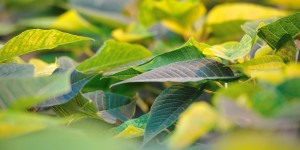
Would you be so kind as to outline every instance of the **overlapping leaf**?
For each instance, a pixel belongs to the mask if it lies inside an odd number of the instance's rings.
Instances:
[[[116,119],[118,119],[124,122],[131,118],[134,115],[135,111],[135,107],[136,101],[132,100],[128,97],[117,94],[112,93],[108,93],[100,91],[93,91],[95,92],[86,93],[82,95],[91,101],[95,104],[98,112],[97,114],[101,117],[108,122],[112,123],[116,123]]]
[[[89,41],[93,39],[74,35],[58,31],[59,30],[51,30],[31,29],[33,30],[28,30],[23,32],[19,35],[13,38],[4,45],[0,50],[0,61],[6,60],[13,57],[27,53],[34,51],[48,49],[52,49],[60,45],[82,41]]]
[[[188,60],[192,60],[202,58],[205,56],[194,46],[185,46],[178,49],[168,52],[158,55],[148,61],[143,63],[138,66],[134,67],[134,66],[126,70],[124,70],[109,76],[110,77],[112,77],[120,79],[127,79],[134,76],[142,73],[142,72],[150,70],[166,65],[176,62]]]
[[[295,14],[282,18],[274,22],[259,29],[258,36],[266,41],[272,48],[277,50],[278,49],[280,45],[278,45],[279,41],[281,40],[283,36],[287,34],[294,38],[294,37],[298,35],[300,31],[300,13],[295,13]]]
[[[175,123],[179,116],[189,105],[197,100],[202,93],[204,86],[197,88],[187,86],[179,85],[175,85],[170,87],[161,93],[155,100],[155,101],[152,106],[150,111],[149,116],[145,130],[144,140],[144,144],[148,143],[150,140],[174,123]]]
[[[209,80],[221,80],[232,79],[236,78],[230,68],[214,60],[205,58],[203,59],[191,60],[173,63],[168,65],[163,66],[158,68],[134,77],[117,83],[112,85],[113,86],[126,83],[139,82],[165,82],[169,81],[174,82],[195,82]]]

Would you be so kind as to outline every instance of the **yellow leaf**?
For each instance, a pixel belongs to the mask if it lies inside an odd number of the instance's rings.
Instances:
[[[291,78],[300,77],[300,65],[298,64],[290,63],[292,64],[288,64],[284,69],[284,73],[286,78]]]
[[[254,20],[270,18],[277,17],[281,17],[287,15],[287,12],[278,10],[273,8],[247,3],[227,3],[219,5],[218,5],[213,8],[208,14],[207,19],[207,24],[211,25],[212,24],[220,24],[226,22],[238,20]]]
[[[30,59],[29,64],[32,64],[35,68],[34,72],[35,76],[36,77],[40,76],[44,76],[51,75],[52,74],[54,70],[58,68],[58,65],[55,63],[49,64],[41,60],[33,58],[34,59]]]
[[[70,32],[87,32],[94,33],[99,33],[99,29],[93,25],[91,24],[83,18],[74,10],[70,10],[58,17],[56,21],[51,25],[51,28],[53,28]]]
[[[207,134],[213,128],[214,128],[218,120],[218,115],[216,111],[208,104],[205,102],[199,102],[192,104],[186,111],[181,114],[177,125],[174,134],[170,137],[169,146],[173,149],[182,149],[190,145],[198,139]]]
[[[132,42],[137,41],[151,37],[152,35],[151,33],[147,31],[147,29],[143,26],[139,24],[129,24],[125,29],[121,28],[115,29],[112,33],[113,38],[117,40],[117,41],[126,42]]]
[[[116,134],[116,138],[132,138],[139,137],[144,135],[144,129],[138,128],[130,125],[120,133],[117,135]]]

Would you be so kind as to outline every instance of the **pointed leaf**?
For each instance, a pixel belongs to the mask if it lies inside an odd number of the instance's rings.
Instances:
[[[103,71],[117,67],[125,64],[143,59],[151,56],[151,53],[145,48],[139,45],[113,41],[114,40],[110,40],[105,42],[103,46],[99,49],[95,56],[92,57],[86,60],[77,66],[77,69],[81,71]]]
[[[175,85],[170,87],[161,93],[155,100],[151,108],[147,124],[145,130],[144,140],[144,144],[148,143],[149,141],[164,130],[170,126],[175,123],[179,116],[189,105],[197,100],[202,93],[204,86],[200,87],[202,88],[197,88],[180,85]]]
[[[126,83],[139,82],[168,82],[166,81],[175,82],[195,82],[209,80],[221,80],[232,79],[236,78],[230,68],[214,60],[203,58],[205,59],[197,60],[192,60],[173,63],[168,65],[164,66],[158,68],[129,79],[126,80],[112,85],[113,86]]]
[[[0,50],[0,61],[6,60],[13,57],[17,56],[34,51],[48,49],[52,49],[60,45],[82,41],[89,41],[93,39],[74,35],[66,33],[56,30],[51,30],[31,29],[33,30],[28,30],[23,32],[6,43]]]

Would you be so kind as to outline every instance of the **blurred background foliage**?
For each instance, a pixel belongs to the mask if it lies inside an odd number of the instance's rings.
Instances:
[[[52,51],[35,52],[21,56],[22,60],[15,57],[16,61],[25,61],[36,66],[38,74],[51,74],[53,70],[57,68],[55,61],[59,56],[68,56],[78,62],[92,56],[106,40],[113,39],[117,41],[140,44],[151,50],[153,55],[161,54],[179,47],[184,43],[195,45],[196,41],[200,42],[199,47],[206,47],[204,43],[216,45],[229,41],[240,41],[245,33],[253,36],[257,27],[261,25],[257,20],[268,19],[264,22],[271,22],[300,10],[300,2],[296,0],[186,0],[179,1],[172,0],[0,0],[0,45],[4,44],[13,37],[28,29],[57,29],[66,32],[93,38],[95,42],[84,41],[73,44],[61,46]],[[198,140],[190,149],[211,149],[230,150],[253,149],[269,150],[296,149],[300,146],[295,139],[299,135],[299,126],[293,126],[299,122],[299,94],[295,85],[299,87],[299,65],[291,64],[284,66],[282,62],[273,57],[269,59],[277,65],[270,64],[283,70],[265,73],[255,72],[255,77],[260,81],[256,84],[245,84],[229,83],[229,88],[225,90],[214,85],[209,85],[212,91],[219,89],[211,102],[212,106],[202,102],[193,104],[179,119],[178,128],[171,138],[169,147],[176,149],[184,147]],[[100,114],[109,120],[105,122],[93,115],[95,107],[87,105],[88,100],[78,93],[73,101],[53,108],[58,115],[66,118],[60,119],[50,110],[30,110],[52,115],[53,117],[23,113],[4,111],[0,113],[0,149],[135,149],[139,146],[140,136],[144,135],[145,121],[147,113],[143,116],[123,124],[116,129],[118,136],[103,133],[121,122],[104,114]],[[141,83],[140,86],[131,85],[130,87],[123,85],[118,86],[118,90],[113,92],[135,98],[139,108],[138,113],[131,112],[131,117],[135,118],[150,110],[147,105],[153,104],[153,99],[146,99],[158,95],[164,87],[169,87],[171,83],[157,84],[145,84]],[[96,75],[82,90],[85,94],[99,88],[104,91],[97,94],[115,97],[120,97],[110,93],[109,86],[119,80],[112,78],[102,78],[104,75]],[[270,52],[270,48],[261,47],[253,56],[256,60]],[[159,141],[149,147],[164,149],[167,144]],[[247,66],[236,66],[250,75],[254,73]],[[121,97],[122,106],[132,107],[126,97]],[[233,131],[218,139],[219,131],[226,133],[227,129]],[[139,94],[135,92],[141,89],[152,91]],[[200,98],[209,99],[211,95],[205,94]],[[124,141],[119,137],[136,138]],[[233,129],[233,124],[236,124],[242,128]],[[211,146],[211,141],[217,141],[217,145]],[[160,136],[165,137],[168,130],[163,132]],[[246,82],[247,77],[243,76],[241,79]],[[257,70],[268,65],[262,64]],[[213,52],[213,47],[205,53]],[[223,119],[223,115],[230,120]],[[223,54],[221,58],[228,57]],[[114,125],[107,123],[112,121]],[[31,59],[40,58],[41,60]],[[255,59],[251,63],[255,63]],[[279,132],[271,132],[275,130]]]

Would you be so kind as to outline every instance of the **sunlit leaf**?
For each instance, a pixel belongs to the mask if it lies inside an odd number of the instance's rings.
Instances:
[[[208,104],[204,102],[199,102],[193,104],[186,109],[180,116],[175,130],[173,134],[169,140],[169,147],[173,148],[174,149],[182,149],[194,143],[196,140],[209,133],[212,128],[216,125],[218,119],[218,115],[216,111]]]
[[[297,48],[293,39],[290,35],[286,34],[279,40],[277,44],[277,48],[278,48],[275,54],[278,56],[279,56],[286,62],[298,62],[298,61],[300,57],[298,54],[299,54],[299,50]],[[300,25],[299,28],[300,30]]]
[[[0,50],[0,61],[6,60],[13,57],[17,56],[34,51],[48,49],[52,49],[60,45],[77,42],[82,41],[87,41],[92,40],[92,39],[84,37],[73,35],[66,33],[61,32],[57,30],[49,30],[31,29],[33,30],[28,30],[23,32],[19,35],[13,38],[6,43]]]
[[[54,71],[54,70],[58,68],[58,65],[55,63],[49,64],[41,60],[37,59],[33,59],[35,58],[31,59],[30,58],[29,64],[32,64],[35,68],[34,72],[35,76],[36,77],[40,76],[44,76],[51,75]]]
[[[141,82],[168,82],[166,81],[175,82],[196,82],[210,80],[227,80],[236,78],[230,68],[216,61],[209,59],[203,58],[205,59],[200,59],[178,62],[163,66],[144,73],[140,75],[134,77],[117,83],[112,85],[113,86],[126,83]]]
[[[202,93],[204,86],[197,88],[187,86],[179,85],[174,85],[163,91],[155,100],[155,101],[152,106],[150,111],[148,121],[145,130],[144,140],[144,144],[149,142],[149,141],[171,125],[176,122],[179,116],[189,105],[197,100]]]
[[[69,10],[57,18],[53,24],[52,23],[51,28],[53,28],[61,30],[70,32],[74,32],[81,33],[88,32],[91,34],[95,34],[100,33],[100,30],[98,28],[87,21],[82,17],[74,10]]]
[[[104,71],[110,69],[129,63],[150,57],[151,55],[150,51],[149,51],[145,48],[139,45],[113,41],[114,40],[109,40],[104,43],[104,44],[98,51],[94,56],[86,60],[79,65],[77,67],[78,70],[83,71]]]
[[[144,132],[149,115],[149,113],[146,114],[141,116],[137,118],[129,120],[125,122],[119,126],[112,129],[112,132],[115,133],[117,138],[133,138],[141,136],[145,135],[144,134]]]
[[[247,55],[250,51],[252,46],[252,40],[250,36],[249,35],[245,35],[238,44],[238,42],[229,42],[219,45],[217,45],[210,47],[204,49],[203,53],[207,55],[213,56],[217,56],[224,59],[229,60],[233,62],[238,59],[243,59],[243,57]]]
[[[125,29],[119,28],[120,29],[115,29],[112,33],[113,38],[117,40],[117,41],[126,42],[134,42],[138,41],[152,37],[152,35],[145,27],[140,24],[129,24]]]
[[[139,11],[140,11],[139,16],[139,21],[145,25],[148,26],[152,25],[157,22],[160,21],[167,27],[171,30],[175,32],[180,34],[187,35],[191,34],[193,27],[194,22],[197,20],[205,14],[206,10],[206,9],[202,2],[198,0],[175,1],[171,0],[159,1],[149,0],[145,0],[141,5]]]
[[[257,78],[275,83],[278,82],[280,82],[282,77],[281,74],[282,70],[285,65],[283,61],[280,57],[272,55],[268,55],[264,56],[252,59],[241,64],[234,65],[237,67],[242,69],[244,73],[251,77]]]

